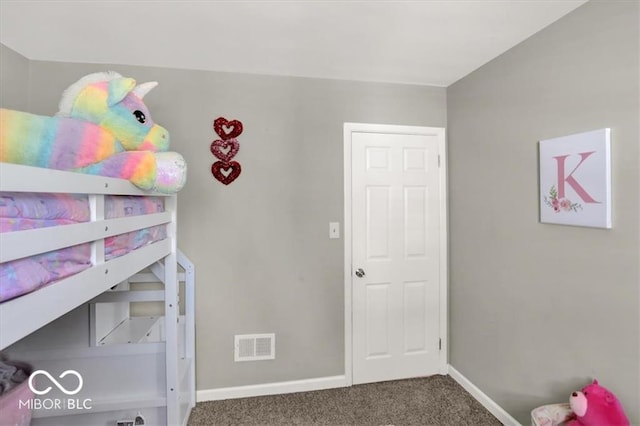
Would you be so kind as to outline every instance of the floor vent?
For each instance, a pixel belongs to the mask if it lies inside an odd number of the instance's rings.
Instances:
[[[253,361],[275,359],[275,333],[269,334],[235,335],[235,344],[234,359],[236,362],[243,361]]]

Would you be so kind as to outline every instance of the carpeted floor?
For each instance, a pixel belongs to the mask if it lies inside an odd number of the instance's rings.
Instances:
[[[501,423],[449,376],[434,375],[430,377],[368,384],[328,390],[198,403],[191,413],[188,426],[245,425],[383,425],[484,426],[501,425]]]

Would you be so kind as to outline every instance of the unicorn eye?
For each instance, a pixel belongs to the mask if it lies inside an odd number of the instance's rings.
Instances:
[[[142,111],[138,110],[137,110],[133,112],[133,113],[137,120],[138,121],[141,123],[145,123],[146,119],[146,117],[145,115]]]

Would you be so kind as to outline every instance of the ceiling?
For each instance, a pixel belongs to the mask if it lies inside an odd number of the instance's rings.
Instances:
[[[140,65],[175,68],[430,85],[446,87],[583,4],[587,0],[517,0],[329,1],[212,1],[124,0],[98,1],[66,0],[50,1],[0,0],[0,42],[32,60]]]

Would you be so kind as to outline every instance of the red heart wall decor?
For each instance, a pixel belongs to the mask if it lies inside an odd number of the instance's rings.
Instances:
[[[211,171],[213,175],[217,180],[226,185],[231,183],[240,175],[241,171],[241,166],[238,162],[234,161],[229,162],[217,161],[212,164]]]
[[[242,133],[243,129],[242,123],[238,120],[234,120],[228,121],[225,117],[220,117],[215,119],[213,124],[214,130],[219,137],[223,140],[229,140],[237,137]]]
[[[239,142],[235,139],[230,139],[228,140],[216,140],[211,144],[210,149],[213,155],[224,162],[228,163],[238,153],[239,149]]]

